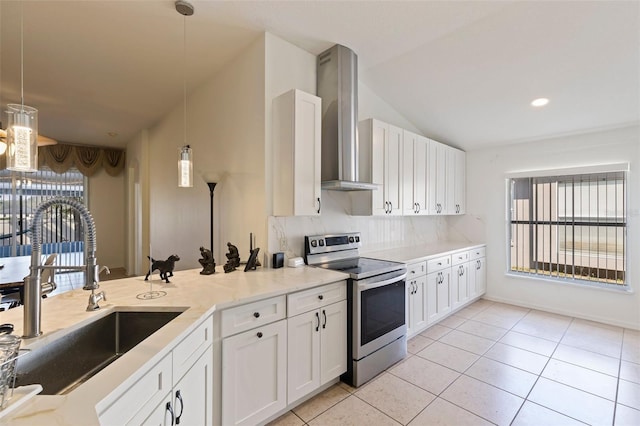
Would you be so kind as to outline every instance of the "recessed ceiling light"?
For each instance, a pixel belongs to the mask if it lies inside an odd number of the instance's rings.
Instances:
[[[119,136],[117,132],[116,132],[110,131],[112,132],[108,132],[107,135],[113,138],[117,137]]]
[[[549,103],[549,99],[547,98],[536,98],[538,99],[534,99],[531,103],[532,106],[537,107],[541,107],[546,105]]]

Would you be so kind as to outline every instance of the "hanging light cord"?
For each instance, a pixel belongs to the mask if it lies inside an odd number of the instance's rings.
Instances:
[[[24,92],[23,87],[24,87],[23,83],[24,77],[24,48],[23,25],[23,2],[21,2],[20,20],[21,42],[21,48],[20,46],[21,52],[21,101],[22,109],[24,109]]]
[[[183,113],[184,115],[183,119],[184,127],[184,144],[187,145],[187,97],[186,74],[187,63],[186,61],[187,57],[186,50],[186,40],[187,36],[186,27],[186,22],[187,16],[183,14],[183,95],[184,109]]]

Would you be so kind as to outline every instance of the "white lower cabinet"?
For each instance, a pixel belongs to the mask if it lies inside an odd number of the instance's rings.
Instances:
[[[200,425],[212,424],[213,390],[213,368],[212,334],[213,324],[212,317],[209,316],[169,352],[164,358],[151,368],[125,391],[119,395],[115,401],[99,414],[100,424],[110,425],[114,424],[139,425],[170,425],[177,424],[179,416],[180,424],[187,425],[196,424]]]
[[[452,310],[453,304],[451,294],[451,256],[445,256],[427,261],[427,322],[431,324],[447,315]]]
[[[252,425],[257,424],[286,407],[287,322],[285,319],[225,338],[222,343],[222,425]]]
[[[410,337],[418,333],[427,326],[427,291],[426,268],[426,261],[407,265],[406,292],[407,290],[407,336]]]
[[[427,301],[428,323],[430,324],[446,316],[452,309],[452,304],[450,292],[450,269],[436,272],[427,275]]]
[[[470,299],[484,294],[486,291],[486,282],[485,249],[486,248],[482,247],[469,251],[469,257],[470,259],[468,263],[469,277],[469,285]]]
[[[175,412],[176,424],[191,425],[207,425],[212,424],[212,403],[213,399],[212,380],[212,365],[213,359],[211,350],[207,350],[196,362],[189,370],[174,388],[173,397],[173,404]]]
[[[469,251],[463,251],[452,254],[451,283],[451,292],[452,308],[457,309],[469,300],[469,270],[468,265],[469,255]]]
[[[209,425],[213,423],[212,414],[213,391],[212,386],[212,352],[210,348],[197,361],[174,388],[172,393],[165,396],[162,401],[144,421],[140,422],[135,418],[128,424],[156,425],[160,426],[176,424],[189,425]]]
[[[287,383],[288,403],[290,404],[307,395],[321,386],[338,377],[347,370],[347,316],[346,283],[343,282],[289,295],[288,300],[289,312],[298,312],[301,306],[311,307],[308,301],[315,300],[320,307],[288,318],[288,376]],[[341,290],[341,301],[329,304],[325,304],[333,299],[327,295],[337,295]]]

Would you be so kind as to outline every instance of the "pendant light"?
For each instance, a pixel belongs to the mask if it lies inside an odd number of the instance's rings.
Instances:
[[[177,0],[175,4],[176,11],[183,16],[183,96],[184,108],[183,117],[184,145],[179,149],[178,156],[178,187],[193,187],[193,166],[192,149],[187,143],[187,97],[186,74],[186,17],[194,14],[194,7],[189,3],[182,0]]]
[[[21,2],[20,42],[21,58],[21,104],[7,104],[7,116],[8,114],[6,143],[7,145],[7,169],[14,171],[27,172],[33,172],[37,171],[38,112],[35,108],[24,105],[24,87],[23,89],[24,78],[23,7]]]

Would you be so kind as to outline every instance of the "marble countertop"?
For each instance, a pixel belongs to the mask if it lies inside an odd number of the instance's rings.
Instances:
[[[79,289],[45,299],[42,304],[42,327],[43,335],[37,338],[23,340],[21,349],[34,349],[46,344],[71,331],[110,313],[115,310],[185,310],[182,314],[128,352],[120,358],[67,395],[38,395],[11,414],[0,419],[0,424],[24,425],[43,424],[53,425],[98,424],[96,406],[104,406],[115,396],[135,382],[150,367],[160,360],[185,336],[214,311],[225,308],[346,279],[348,275],[339,272],[305,266],[300,268],[260,269],[246,273],[241,270],[226,274],[221,271],[209,276],[200,275],[198,270],[177,271],[167,284],[160,280],[157,274],[151,277],[152,289],[167,292],[166,296],[155,299],[142,300],[135,297],[150,290],[150,282],[141,277],[102,282],[99,288],[107,293],[107,302],[100,302],[101,310],[86,313],[89,292]],[[14,334],[22,335],[22,307],[0,313],[0,323],[13,323],[15,327]]]
[[[365,250],[361,251],[361,256],[391,261],[406,263],[422,261],[434,257],[451,253],[462,250],[468,250],[486,245],[484,243],[462,242],[441,242],[439,243],[425,244],[413,246],[400,247],[391,249],[381,249]]]

